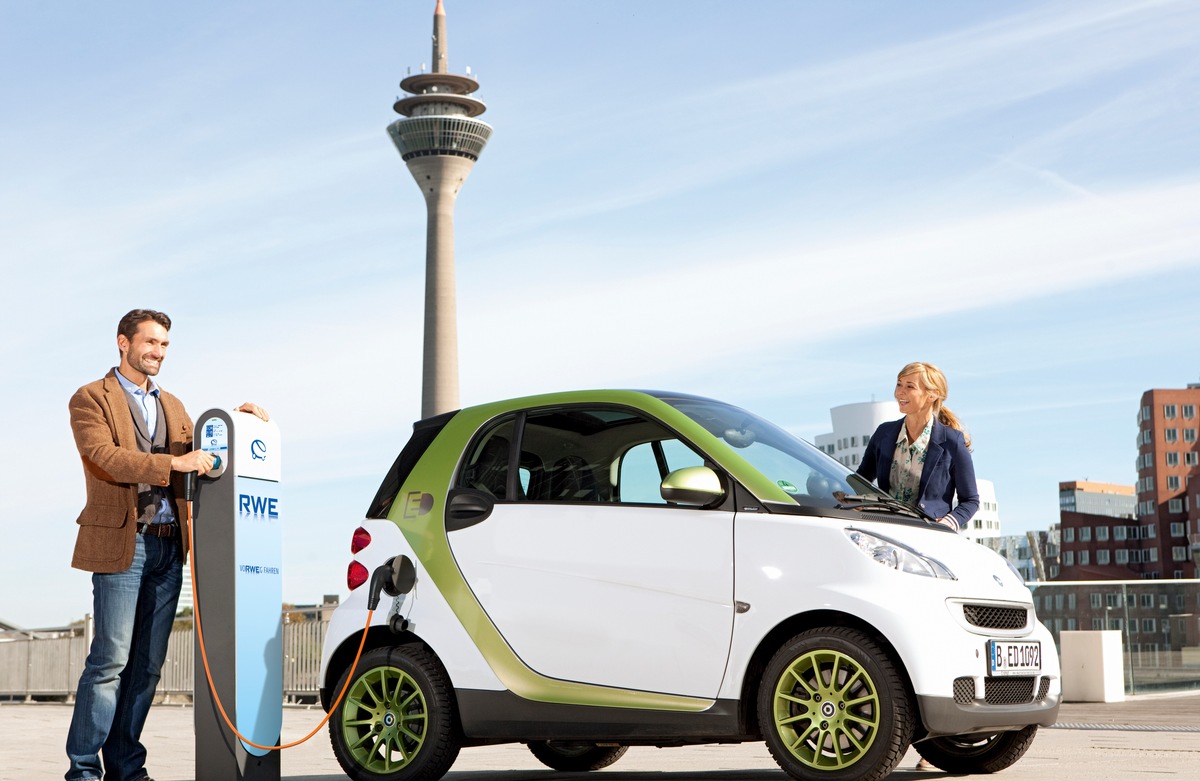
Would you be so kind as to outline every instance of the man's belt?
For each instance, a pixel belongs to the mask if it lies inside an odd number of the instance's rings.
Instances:
[[[166,523],[156,524],[141,522],[137,523],[137,533],[163,538],[173,538],[179,533],[179,527],[177,523]]]

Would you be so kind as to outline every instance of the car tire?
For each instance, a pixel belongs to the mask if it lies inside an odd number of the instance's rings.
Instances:
[[[362,657],[342,701],[329,720],[330,737],[335,756],[345,773],[356,781],[437,781],[448,771],[458,755],[462,742],[452,691],[444,669],[436,657],[422,646],[407,645],[373,649]],[[346,685],[347,672],[342,675],[335,691],[341,691]]]
[[[1020,730],[995,733],[952,736],[933,738],[914,745],[920,755],[935,766],[951,774],[978,774],[993,773],[1006,769],[1020,759],[1026,752],[1036,736],[1038,725],[1030,725]]]
[[[877,781],[886,777],[900,762],[914,735],[914,710],[910,695],[897,666],[871,637],[862,631],[846,627],[827,627],[805,631],[788,640],[767,664],[758,694],[759,725],[772,756],[783,770],[800,781]]]
[[[532,754],[545,765],[553,769],[566,772],[582,772],[598,770],[614,763],[626,753],[628,746],[600,746],[593,743],[562,741],[535,741],[527,744]]]

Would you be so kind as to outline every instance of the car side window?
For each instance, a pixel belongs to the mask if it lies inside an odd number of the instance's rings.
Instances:
[[[476,439],[460,471],[456,487],[482,491],[501,501],[508,498],[508,479],[510,451],[516,422],[511,418],[493,426]]]
[[[659,494],[659,484],[666,473],[661,471],[655,449],[670,451],[671,468],[702,463],[702,458],[681,442],[664,426],[631,410],[618,408],[566,408],[529,411],[522,433],[519,472],[522,497],[525,501],[548,502],[612,503],[616,502],[665,504]]]
[[[629,449],[621,458],[618,473],[622,501],[647,504],[666,504],[660,493],[660,483],[670,472],[685,467],[702,465],[704,461],[700,456],[677,439],[667,439],[639,444]]]

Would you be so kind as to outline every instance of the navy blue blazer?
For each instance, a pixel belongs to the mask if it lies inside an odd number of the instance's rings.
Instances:
[[[934,419],[919,485],[917,504],[922,511],[933,518],[939,519],[949,514],[955,519],[961,531],[979,508],[979,496],[971,455],[966,445],[963,433]],[[890,474],[896,442],[905,420],[901,419],[881,424],[869,440],[857,473],[874,482],[885,492],[891,493]],[[951,509],[951,504],[957,491],[958,504]]]

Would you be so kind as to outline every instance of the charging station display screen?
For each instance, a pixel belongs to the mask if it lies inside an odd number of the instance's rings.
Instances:
[[[202,450],[217,458],[210,476],[215,478],[223,472],[225,466],[228,462],[229,438],[226,422],[218,417],[211,417],[204,421],[199,431]]]

